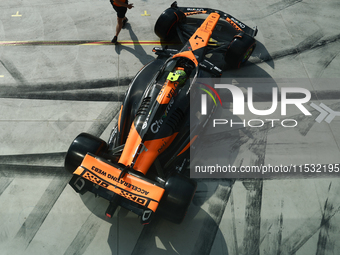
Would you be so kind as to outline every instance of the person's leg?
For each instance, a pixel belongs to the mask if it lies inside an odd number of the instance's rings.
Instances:
[[[123,26],[123,21],[125,18],[126,17],[122,18],[117,17],[116,33],[117,38]]]
[[[127,19],[125,16],[127,9],[128,8],[122,7],[115,7],[114,5],[114,8],[117,12],[117,21],[116,30],[116,34],[112,40],[111,42],[114,43],[118,42],[117,41],[118,36],[122,28],[125,24]]]

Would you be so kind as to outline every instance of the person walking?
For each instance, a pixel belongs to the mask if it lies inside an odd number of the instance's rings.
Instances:
[[[117,13],[117,18],[116,33],[112,40],[110,41],[113,43],[117,43],[118,36],[121,30],[125,25],[128,20],[126,16],[125,15],[127,11],[127,9],[130,9],[134,7],[133,4],[129,4],[128,1],[129,0],[110,0],[110,2]]]

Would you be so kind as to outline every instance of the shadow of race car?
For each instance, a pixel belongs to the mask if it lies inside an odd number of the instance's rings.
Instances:
[[[155,32],[163,41],[175,37],[179,38],[184,45],[181,50],[158,47],[152,49],[158,57],[140,70],[130,83],[120,110],[117,126],[113,128],[108,142],[87,133],[82,133],[76,137],[70,146],[65,159],[65,169],[74,175],[69,183],[74,190],[79,193],[91,192],[110,201],[105,214],[111,218],[119,205],[141,216],[141,224],[148,224],[155,214],[175,223],[180,223],[184,218],[196,190],[196,182],[189,177],[188,170],[190,155],[190,147],[202,133],[205,125],[211,114],[201,115],[201,95],[205,91],[195,88],[200,86],[196,79],[207,77],[219,77],[222,73],[222,69],[213,63],[209,57],[214,55],[223,56],[228,67],[238,68],[248,60],[255,47],[256,28],[252,29],[228,14],[217,10],[201,8],[178,7],[175,1],[171,6],[161,14],[155,25]],[[212,98],[208,98],[208,111],[212,114],[216,106]]]

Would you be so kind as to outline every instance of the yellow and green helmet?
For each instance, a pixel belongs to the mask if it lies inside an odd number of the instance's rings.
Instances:
[[[180,84],[178,85],[183,85],[185,83],[186,79],[186,72],[184,70],[178,69],[180,70],[175,70],[174,72],[170,72],[167,78],[169,80],[173,82],[177,82]]]

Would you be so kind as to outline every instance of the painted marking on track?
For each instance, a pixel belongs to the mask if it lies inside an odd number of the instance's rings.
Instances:
[[[4,78],[4,75],[0,75],[0,78]]]
[[[138,41],[126,40],[122,40],[124,41],[119,41],[118,44],[123,45],[161,45],[161,42],[159,41]],[[111,41],[104,41],[100,42],[93,42],[81,44],[82,45],[103,45],[108,44],[112,45]]]
[[[23,16],[19,14],[19,11],[17,11],[15,15],[10,15],[13,17],[20,17]]]
[[[151,16],[150,13],[149,15],[145,9],[144,14],[141,14],[141,16]]]
[[[102,45],[114,45],[109,41],[96,41],[76,40],[74,41],[0,41],[0,46],[38,46],[36,45],[43,46],[68,46],[73,45],[77,46],[82,45],[80,46],[87,45],[91,46]],[[163,45],[161,44],[170,45],[177,45],[181,43],[179,42],[162,42],[157,40],[153,41],[150,40],[148,41],[126,40],[119,41],[120,46],[121,45]]]

